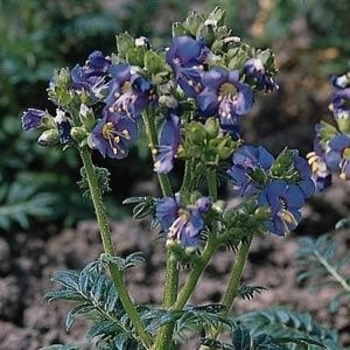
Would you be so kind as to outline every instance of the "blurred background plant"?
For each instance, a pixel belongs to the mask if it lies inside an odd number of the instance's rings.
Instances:
[[[42,97],[55,68],[67,66],[72,67],[77,63],[83,64],[89,53],[97,48],[107,54],[115,50],[115,34],[128,30],[132,36],[142,35],[156,38],[153,44],[157,46],[164,42],[169,32],[169,22],[182,19],[190,9],[208,11],[218,5],[227,9],[227,22],[238,35],[249,39],[254,45],[274,47],[281,70],[286,71],[296,66],[307,74],[318,75],[325,83],[329,73],[340,73],[349,67],[350,43],[342,38],[349,37],[350,29],[347,23],[350,4],[347,0],[339,0],[333,3],[326,0],[253,0],[248,2],[241,0],[201,1],[169,0],[133,1],[63,0],[58,2],[41,0],[18,0],[10,1],[0,0],[0,122],[0,146],[2,150],[0,162],[0,228],[9,231],[13,223],[27,228],[31,221],[29,217],[35,218],[34,222],[48,220],[69,226],[93,214],[88,201],[84,201],[76,192],[76,183],[79,179],[79,165],[75,153],[67,151],[62,158],[61,153],[41,148],[34,143],[32,133],[22,134],[20,127],[20,117],[24,108],[29,105],[41,108],[52,108]],[[129,214],[119,203],[126,197],[140,190],[146,192],[151,190],[137,184],[151,182],[153,175],[144,149],[136,145],[130,157],[123,161],[116,162],[98,159],[99,164],[111,170],[114,197],[108,198],[108,209],[112,217],[117,219]],[[295,44],[280,46],[287,41]]]

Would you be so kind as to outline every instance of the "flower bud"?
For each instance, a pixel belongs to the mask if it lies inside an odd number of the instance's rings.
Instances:
[[[49,146],[57,144],[59,140],[59,135],[57,130],[55,129],[52,129],[44,131],[38,139],[38,141],[37,141],[40,146]]]
[[[78,143],[85,140],[87,137],[88,133],[87,133],[85,128],[83,127],[72,127],[71,132],[70,130],[70,135],[74,141],[78,142]]]

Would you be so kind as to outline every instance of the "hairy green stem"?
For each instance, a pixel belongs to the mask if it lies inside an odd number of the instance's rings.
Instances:
[[[222,314],[222,318],[226,318],[232,309],[233,303],[238,294],[240,282],[244,269],[245,264],[247,259],[250,247],[252,242],[253,237],[252,235],[240,244],[241,246],[237,255],[226,290],[221,304],[225,306],[225,310]],[[217,338],[219,334],[221,329],[221,325],[215,330],[213,338]]]
[[[194,160],[192,159],[190,159],[185,161],[185,168],[184,173],[183,180],[180,191],[181,193],[186,192],[190,192],[192,189],[193,184],[194,180]]]
[[[165,287],[163,301],[163,308],[167,309],[171,307],[175,301],[178,293],[179,273],[176,262],[172,257],[171,249],[168,249],[167,254]],[[155,161],[156,153],[158,148],[157,133],[154,118],[152,111],[148,110],[142,114],[149,145],[154,162]],[[172,340],[172,336],[174,327],[174,323],[169,323],[160,329],[155,342],[154,349],[168,349],[169,346]],[[157,174],[160,187],[164,197],[173,195],[173,194],[168,176],[163,174]]]
[[[207,178],[209,197],[210,195],[215,202],[217,199],[218,194],[217,193],[217,179],[216,170],[209,167],[207,169]]]
[[[103,202],[102,198],[102,194],[98,184],[98,180],[96,174],[91,158],[91,153],[86,147],[80,151],[80,154],[86,174],[92,201],[95,211],[102,241],[104,252],[112,256],[115,256],[115,250],[112,241],[110,227]],[[125,284],[122,271],[118,269],[116,265],[110,265],[109,268],[113,282],[118,292],[118,295],[125,310],[133,324],[141,341],[147,349],[151,348],[153,342],[151,336],[145,331],[145,327],[139,316],[139,315],[130,297]]]
[[[196,262],[189,276],[176,301],[172,307],[171,310],[175,311],[180,310],[184,307],[190,298],[194,290],[197,285],[199,279],[203,273],[219,244],[218,240],[213,236],[210,235],[208,239],[207,243],[201,255]]]

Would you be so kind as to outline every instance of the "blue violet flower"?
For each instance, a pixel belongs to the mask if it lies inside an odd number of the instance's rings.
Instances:
[[[250,112],[254,102],[253,91],[248,85],[239,81],[239,73],[237,70],[233,71],[229,71],[221,67],[217,67],[203,73],[202,80],[204,88],[202,92],[197,97],[197,101],[199,106],[200,114],[206,117],[218,115],[220,123],[223,127],[232,126],[238,124],[238,118]]]
[[[204,63],[210,51],[206,46],[204,40],[196,40],[188,36],[180,36],[173,38],[170,48],[166,52],[166,61],[172,68],[174,72],[176,81],[188,97],[194,97],[202,90],[201,77]]]
[[[260,188],[262,184],[257,182],[253,175],[255,172],[259,171],[263,174],[270,169],[274,161],[274,157],[262,146],[256,146],[244,145],[235,152],[232,157],[232,167],[227,170],[227,174],[233,179],[233,189],[239,191],[241,196],[246,196],[255,193]]]
[[[181,242],[183,247],[196,246],[200,243],[200,233],[204,226],[203,214],[209,211],[211,207],[211,201],[208,197],[203,197],[197,200],[196,204],[185,207],[182,207],[180,201],[180,195],[176,193],[175,198],[171,197],[165,197],[159,200],[156,205],[155,216],[167,236],[168,240]]]
[[[45,111],[38,109],[32,108],[30,108],[24,112],[21,119],[22,123],[22,128],[25,132],[32,129],[36,129],[42,125],[42,120],[47,113]]]
[[[165,174],[169,173],[173,168],[174,159],[178,150],[180,143],[180,134],[179,117],[174,114],[170,114],[164,124],[160,132],[159,143],[158,149],[154,151],[155,153],[154,171],[158,173]]]
[[[103,110],[103,118],[99,120],[90,135],[90,142],[93,148],[97,149],[102,155],[104,157],[108,156],[110,158],[120,159],[125,158],[128,154],[129,149],[128,149],[130,142],[134,140],[137,134],[137,129],[134,121],[118,113],[113,113],[108,110]]]
[[[155,87],[150,80],[143,77],[139,74],[133,71],[132,67],[129,64],[122,63],[111,66],[110,71],[112,77],[109,93],[105,101],[106,105],[110,112],[123,114],[130,119],[135,119],[140,116],[143,110],[151,104],[155,102],[157,96],[156,95]]]
[[[296,228],[301,219],[301,215],[300,210],[305,202],[305,197],[303,192],[298,186],[289,184],[283,180],[274,180],[265,187],[258,197],[258,202],[259,206],[268,206],[270,214],[270,217],[266,220],[264,222],[265,227],[272,233],[281,236]]]

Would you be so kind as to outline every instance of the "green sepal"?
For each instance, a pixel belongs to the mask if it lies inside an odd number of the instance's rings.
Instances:
[[[56,102],[60,106],[68,106],[72,100],[73,97],[69,90],[71,83],[70,72],[68,68],[63,68],[59,70],[55,70],[53,80],[54,84],[50,85],[47,90],[49,98]]]
[[[116,36],[116,43],[117,47],[118,55],[123,58],[126,59],[126,58],[128,54],[129,50],[135,48],[135,45],[134,38],[126,32],[124,33],[122,33]]]

